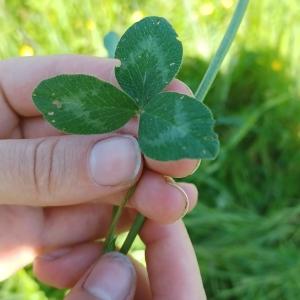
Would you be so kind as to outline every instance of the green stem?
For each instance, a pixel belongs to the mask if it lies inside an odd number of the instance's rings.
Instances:
[[[122,213],[122,212],[128,201],[135,191],[136,185],[134,185],[129,189],[122,202],[114,211],[113,214],[113,218],[111,223],[109,229],[106,239],[104,243],[103,250],[106,254],[106,252],[114,251],[115,249],[115,242],[116,238],[115,234],[117,225]]]
[[[128,234],[120,250],[120,252],[126,255],[130,249],[136,237],[143,225],[145,221],[145,217],[139,213],[137,213],[136,217]]]
[[[235,37],[242,20],[246,11],[249,1],[250,0],[239,0],[230,23],[217,51],[212,60],[194,96],[200,101],[203,102],[216,76],[227,53]],[[123,202],[114,215],[112,224],[110,228],[109,233],[104,246],[105,252],[110,251],[115,249],[114,240],[115,242],[115,231],[117,223],[122,211],[128,200],[133,193],[135,189],[129,190]],[[127,254],[131,246],[144,223],[145,217],[138,213],[132,226],[120,250],[121,253]]]
[[[215,55],[212,60],[195,94],[196,99],[203,102],[216,76],[227,53],[235,37],[242,20],[246,11],[249,0],[239,0],[230,23],[225,34]]]

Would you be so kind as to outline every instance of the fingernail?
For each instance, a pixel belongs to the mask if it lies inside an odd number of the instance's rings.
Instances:
[[[64,256],[72,251],[72,248],[63,248],[56,250],[42,255],[37,258],[45,260],[50,261],[55,260],[59,258]]]
[[[172,177],[168,176],[164,176],[165,179],[168,184],[175,188],[181,193],[184,204],[183,203],[183,208],[182,213],[180,218],[183,218],[189,211],[190,202],[187,194],[183,188],[179,185],[176,182]]]
[[[141,154],[137,140],[130,136],[118,136],[100,141],[93,146],[90,155],[90,169],[92,178],[97,184],[110,186],[130,184],[135,179],[139,172],[141,165]]]
[[[132,292],[134,292],[133,286],[135,283],[135,271],[129,259],[124,255],[117,252],[112,252],[102,256],[101,258],[92,270],[85,282],[84,281],[83,287],[88,293],[98,299],[105,300],[117,300],[128,299]]]
[[[176,183],[176,182],[172,177],[168,176],[164,176],[164,178],[167,183],[172,185]]]
[[[201,163],[201,160],[199,160],[196,165],[192,172],[191,171],[190,176],[194,174],[198,169]]]

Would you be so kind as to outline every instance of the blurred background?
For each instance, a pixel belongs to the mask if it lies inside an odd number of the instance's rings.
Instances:
[[[300,291],[300,83],[300,9],[299,0],[274,1],[270,0],[252,0],[238,35],[206,100],[213,111],[217,121],[216,129],[221,138],[221,153],[215,161],[203,162],[198,172],[188,179],[198,185],[201,200],[199,205],[185,220],[197,254],[208,299],[256,299],[260,300],[299,299]],[[178,77],[184,81],[195,91],[225,30],[237,1],[231,0],[174,0],[170,1],[152,0],[131,1],[119,0],[87,0],[83,1],[67,0],[38,1],[34,0],[0,0],[0,59],[20,56],[43,55],[66,53],[77,53],[100,56],[108,56],[103,44],[104,35],[112,30],[121,35],[129,25],[148,15],[164,16],[172,23],[178,33],[184,48],[184,63]],[[65,291],[54,290],[39,283],[32,277],[30,267],[0,285],[0,299],[9,300],[25,299],[33,300],[62,299]]]

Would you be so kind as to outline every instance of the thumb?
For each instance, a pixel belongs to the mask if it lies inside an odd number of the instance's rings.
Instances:
[[[71,291],[66,298],[66,300],[95,300],[99,299],[104,300],[108,299],[113,300],[130,300],[134,298],[136,283],[136,275],[135,270],[128,257],[117,252],[112,252],[102,256],[98,262],[93,267],[76,285]]]
[[[66,205],[84,202],[101,198],[127,188],[137,179],[141,169],[141,153],[137,142],[133,137],[125,135],[105,136],[94,136],[70,136],[52,137],[40,139],[16,140],[0,140],[0,204],[12,204],[41,206]]]

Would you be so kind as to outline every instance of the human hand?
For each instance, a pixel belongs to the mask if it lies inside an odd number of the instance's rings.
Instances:
[[[185,183],[169,184],[161,174],[180,177],[190,174],[196,167],[199,161],[185,160],[174,162],[159,162],[145,158],[144,167],[140,152],[135,139],[131,136],[136,134],[136,121],[132,121],[117,133],[107,135],[75,136],[63,135],[51,127],[43,119],[32,103],[31,94],[35,86],[43,79],[63,73],[85,73],[94,75],[116,84],[113,73],[116,61],[82,56],[55,56],[53,57],[16,59],[0,62],[0,213],[0,280],[6,278],[17,270],[49,252],[56,257],[72,247],[84,248],[88,258],[78,261],[78,270],[82,270],[91,265],[99,252],[99,247],[91,241],[105,236],[110,220],[112,205],[119,203],[128,188],[140,178],[136,191],[129,204],[132,209],[139,211],[148,218],[161,223],[170,223],[180,218],[185,210],[188,198],[190,210],[196,204],[197,191],[193,185]],[[168,89],[184,93],[189,92],[184,84],[176,80],[169,85]],[[128,209],[123,218],[121,229],[125,229],[132,218],[132,210]],[[72,286],[83,273],[75,271],[70,275],[68,285]]]
[[[182,220],[170,225],[160,225],[148,220],[145,224],[141,232],[141,237],[146,245],[146,252],[147,270],[136,261],[132,260],[134,267],[128,258],[121,254],[114,252],[101,256],[92,266],[81,270],[84,275],[79,278],[76,284],[72,289],[65,300],[94,300],[99,299],[124,300],[138,299],[147,300],[153,299],[160,300],[202,300],[206,299],[197,262],[191,242],[182,222]],[[50,260],[46,258],[38,258],[35,263],[35,267],[37,274],[44,282],[57,287],[70,287],[65,285],[70,279],[72,273],[78,273],[78,269],[83,267],[77,264],[83,259],[96,259],[83,248],[77,247],[71,251],[60,257]]]

